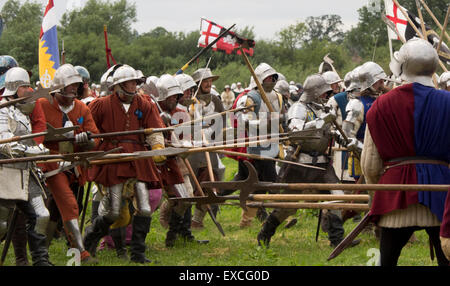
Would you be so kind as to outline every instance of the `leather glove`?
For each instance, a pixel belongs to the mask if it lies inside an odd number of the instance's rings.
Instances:
[[[348,151],[357,152],[361,152],[363,148],[363,144],[358,140],[355,138],[350,138],[350,142],[348,143],[346,147],[347,147]]]
[[[442,249],[447,259],[450,260],[450,238],[448,238],[440,236],[441,246]]]
[[[152,158],[156,165],[164,165],[167,159],[167,157],[163,155],[159,155],[157,156],[153,156]],[[164,146],[161,144],[156,144],[152,146],[152,150],[160,150],[164,149]]]

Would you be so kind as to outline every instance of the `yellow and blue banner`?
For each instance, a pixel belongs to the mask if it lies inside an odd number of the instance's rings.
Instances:
[[[39,72],[40,82],[42,86],[48,88],[53,78],[56,71],[60,64],[59,57],[59,52],[57,36],[57,20],[56,11],[54,5],[53,0],[49,0],[45,11],[42,23],[39,42]]]

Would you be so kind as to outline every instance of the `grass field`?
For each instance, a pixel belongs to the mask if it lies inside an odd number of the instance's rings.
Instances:
[[[296,215],[300,220],[294,227],[286,229],[283,224],[279,227],[271,242],[270,248],[266,249],[257,246],[256,237],[262,224],[255,218],[251,227],[244,229],[239,228],[241,209],[237,206],[222,206],[216,218],[223,226],[226,236],[222,237],[210,218],[206,216],[204,221],[205,229],[192,231],[196,239],[207,239],[211,242],[206,245],[178,241],[172,250],[165,247],[164,241],[167,230],[161,227],[159,220],[159,211],[154,213],[150,232],[147,236],[147,257],[157,262],[148,265],[167,266],[357,266],[374,265],[374,256],[379,243],[373,235],[366,233],[360,234],[361,244],[353,248],[347,249],[336,258],[328,262],[327,258],[333,249],[329,245],[326,233],[320,232],[318,242],[314,241],[317,224],[317,210],[299,210]],[[437,261],[431,261],[429,252],[428,238],[424,230],[415,233],[419,241],[409,244],[405,247],[399,260],[399,266],[428,266],[437,265]],[[53,241],[49,251],[51,260],[55,265],[62,266],[66,265],[70,257],[66,256],[68,248],[64,238]],[[139,264],[132,263],[118,259],[114,250],[104,250],[98,252],[99,266],[134,266]],[[227,165],[226,176],[227,180],[232,179],[237,167],[235,161],[224,157],[223,162]],[[14,253],[11,245],[5,265],[15,265]],[[349,220],[344,225],[347,234],[356,226],[356,222]]]

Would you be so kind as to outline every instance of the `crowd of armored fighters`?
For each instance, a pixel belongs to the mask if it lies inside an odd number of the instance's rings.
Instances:
[[[394,54],[387,73],[375,62],[365,62],[341,77],[330,63],[318,63],[318,72],[307,76],[302,84],[289,80],[267,63],[257,64],[246,88],[239,82],[226,85],[220,94],[213,82],[219,78],[210,68],[199,68],[191,74],[145,75],[139,70],[126,64],[113,65],[103,75],[99,85],[92,82],[87,68],[66,63],[57,69],[47,94],[34,100],[19,101],[44,88],[33,89],[28,72],[12,56],[0,56],[2,106],[0,113],[0,239],[11,241],[17,265],[28,265],[27,246],[34,266],[53,266],[48,249],[54,237],[63,236],[71,247],[79,250],[82,265],[96,265],[98,249],[113,249],[122,260],[145,264],[153,262],[146,254],[151,221],[158,220],[166,230],[165,245],[168,249],[175,247],[177,240],[208,245],[209,240],[196,240],[190,229],[204,227],[203,222],[207,214],[220,222],[219,203],[207,207],[172,198],[189,198],[203,196],[199,183],[207,181],[224,181],[225,167],[221,159],[225,156],[216,152],[201,152],[173,155],[166,152],[172,146],[193,147],[193,137],[200,134],[201,146],[207,146],[208,140],[222,138],[221,130],[243,130],[243,137],[252,140],[251,130],[265,130],[270,134],[285,132],[309,131],[310,137],[286,140],[267,145],[238,146],[225,148],[242,155],[226,155],[237,161],[238,170],[232,181],[246,180],[249,171],[245,162],[250,162],[256,171],[260,181],[291,183],[362,184],[360,192],[364,192],[364,184],[450,184],[449,162],[450,158],[450,71],[437,75],[439,57],[434,48],[425,40],[411,39]],[[439,265],[448,265],[450,256],[450,213],[447,192],[399,191],[369,192],[371,222],[368,226],[380,241],[381,265],[396,265],[402,249],[416,230],[425,229],[434,248]],[[245,228],[259,222],[262,226],[254,242],[268,248],[277,229],[285,220],[290,225],[295,225],[297,209],[281,208],[248,207],[242,210],[240,227]],[[50,155],[89,152],[134,153],[154,150],[153,156],[132,160],[119,160],[86,166],[65,160],[45,160]],[[348,219],[361,219],[361,213],[353,210],[323,209],[319,221],[333,249],[345,239],[344,224]],[[210,121],[202,123],[198,134],[175,136],[167,127],[178,126],[210,116],[223,121],[219,131]],[[56,130],[63,128],[64,134],[57,140],[27,135],[47,131],[50,125]],[[300,163],[293,165],[252,157],[246,154]],[[272,193],[290,194],[289,190],[257,190],[253,194]],[[216,196],[226,196],[239,190],[231,189],[218,189]],[[320,193],[339,195],[349,193],[337,189]],[[86,208],[90,208],[90,218],[84,219]],[[357,247],[359,240],[354,240],[349,245]],[[21,158],[41,158],[34,160],[15,160]],[[139,133],[132,130],[154,130]]]

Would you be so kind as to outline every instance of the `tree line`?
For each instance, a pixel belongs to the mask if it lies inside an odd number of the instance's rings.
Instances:
[[[83,7],[66,12],[62,17],[58,29],[58,39],[61,53],[62,40],[64,42],[66,63],[85,66],[90,72],[91,80],[98,83],[101,76],[107,69],[103,28],[106,24],[108,29],[108,40],[113,56],[118,63],[125,63],[141,70],[145,76],[155,75],[159,76],[165,73],[173,74],[198,52],[197,43],[199,36],[199,30],[188,32],[171,32],[160,26],[141,34],[131,28],[131,24],[137,21],[135,4],[127,0],[109,1],[88,0]],[[359,18],[357,24],[347,31],[343,31],[343,23],[341,17],[333,14],[307,18],[303,21],[298,21],[280,30],[272,40],[257,40],[253,56],[249,58],[254,67],[262,62],[266,62],[284,75],[288,80],[302,83],[308,75],[317,72],[324,55],[328,54],[334,61],[334,65],[341,77],[357,66],[369,60],[377,62],[389,73],[389,63],[390,59],[386,26],[381,20],[381,15],[384,11],[384,4],[381,0],[379,10],[364,6],[358,9]],[[21,66],[31,71],[33,83],[38,81],[38,40],[45,6],[29,0],[22,4],[19,0],[7,0],[0,13],[4,23],[4,30],[0,38],[0,54],[7,54],[16,58]],[[249,82],[250,74],[240,55],[209,51],[184,72],[190,74],[198,68],[205,66],[208,58],[212,57],[210,67],[220,78],[214,83],[220,91],[226,84],[241,81],[245,87]],[[428,5],[439,20],[443,21],[447,8],[444,0],[427,0]],[[234,32],[248,38],[255,39],[254,27],[244,26]],[[400,4],[417,15],[415,0],[403,0]],[[430,16],[425,11],[423,20],[435,30],[439,32]],[[401,44],[399,41],[393,41],[394,50],[398,50]]]

